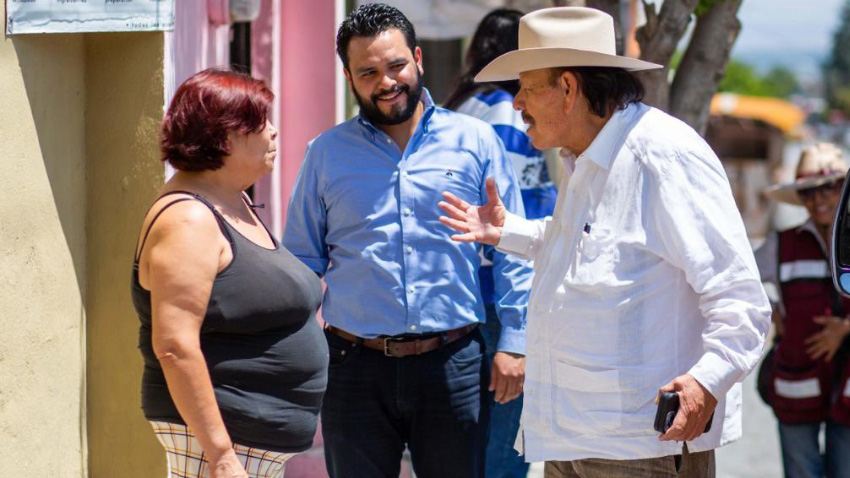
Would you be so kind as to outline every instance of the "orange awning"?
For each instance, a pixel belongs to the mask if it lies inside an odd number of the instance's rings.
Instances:
[[[710,107],[710,114],[725,115],[734,117],[761,120],[780,129],[784,134],[789,135],[793,134],[806,118],[803,110],[789,102],[778,98],[758,97],[746,96],[728,93],[718,93],[713,97]]]

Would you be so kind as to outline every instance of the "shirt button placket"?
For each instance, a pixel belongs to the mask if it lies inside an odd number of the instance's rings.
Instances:
[[[411,307],[414,302],[414,298],[413,296],[415,292],[415,287],[411,285],[407,287],[408,303]],[[416,330],[416,324],[410,324],[408,328],[412,331]],[[408,314],[409,320],[414,321],[417,320],[411,316],[414,314]]]
[[[408,243],[408,237],[412,237],[411,231],[416,230],[410,221],[414,217],[414,212],[404,193],[411,175],[408,170],[401,170],[400,193],[401,208],[402,238],[402,242],[406,266],[407,271],[414,270],[413,257],[414,247]],[[418,330],[417,319],[417,309],[415,297],[416,288],[410,284],[406,288],[409,311],[408,317],[412,323],[408,323],[408,330],[412,332]],[[404,280],[408,283],[412,282],[416,279],[407,275]]]

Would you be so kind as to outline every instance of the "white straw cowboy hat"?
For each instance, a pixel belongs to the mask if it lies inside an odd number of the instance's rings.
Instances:
[[[763,193],[768,197],[788,204],[803,205],[797,191],[817,187],[844,178],[848,170],[848,166],[842,156],[842,150],[830,143],[818,143],[803,150],[796,170],[795,181],[785,184],[777,185],[767,188]]]
[[[522,17],[519,25],[518,49],[501,55],[485,67],[475,78],[476,82],[516,80],[521,72],[553,67],[611,67],[634,71],[661,68],[663,66],[631,58],[616,55],[614,23],[611,16],[599,10],[581,7],[561,7],[537,10]]]

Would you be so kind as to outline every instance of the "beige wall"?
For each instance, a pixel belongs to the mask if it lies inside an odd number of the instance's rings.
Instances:
[[[40,36],[4,38],[0,47],[0,179],[0,317],[0,450],[0,468],[3,476],[34,476],[79,477],[83,472],[83,356],[85,269],[85,145],[83,131],[84,94],[83,38],[59,34],[49,39]]]
[[[148,477],[165,475],[164,457],[139,409],[139,381],[142,363],[136,345],[138,322],[129,300],[129,282],[134,241],[141,218],[163,180],[163,169],[157,159],[157,131],[163,104],[163,33],[124,34],[28,35],[3,38],[0,50],[0,284],[0,450],[1,476],[54,477]]]
[[[88,224],[87,228],[88,394],[88,440],[90,477],[147,478],[166,474],[164,454],[140,410],[139,388],[142,363],[137,347],[138,320],[132,307],[129,294],[130,275],[135,242],[144,213],[164,180],[164,168],[158,160],[158,126],[162,116],[164,99],[163,76],[164,35],[160,33],[88,34],[85,46],[86,70],[86,119]]]

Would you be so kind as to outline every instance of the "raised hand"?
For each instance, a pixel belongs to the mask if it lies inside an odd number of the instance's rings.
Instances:
[[[443,197],[447,200],[437,203],[441,210],[450,217],[443,216],[439,218],[440,222],[454,229],[461,234],[451,235],[451,239],[460,242],[475,242],[496,246],[500,240],[502,228],[504,224],[507,212],[498,195],[497,187],[493,178],[487,178],[485,185],[489,203],[483,206],[474,206],[448,192],[444,192]]]

